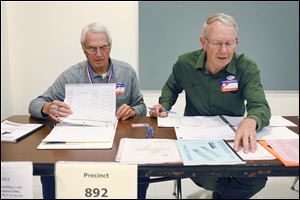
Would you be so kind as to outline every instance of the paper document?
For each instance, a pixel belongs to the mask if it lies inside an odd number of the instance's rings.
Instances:
[[[272,127],[287,126],[296,127],[297,125],[290,121],[286,119],[281,116],[271,116],[270,121],[270,123],[268,127]],[[230,124],[234,126],[238,126],[238,124],[246,117],[232,116],[224,116],[224,117]]]
[[[2,123],[1,121],[1,141],[4,142],[16,142],[27,136],[43,126],[43,124],[29,124],[17,123],[6,120],[5,119]]]
[[[240,157],[244,160],[273,160],[277,158],[274,156],[268,151],[259,143],[257,143],[257,148],[255,152],[254,153],[250,152],[248,153],[244,153],[242,146],[241,149],[237,152]],[[233,149],[233,142],[228,142],[228,143]]]
[[[66,118],[62,118],[63,122],[68,123],[84,125],[91,125],[100,126],[107,123],[115,123],[116,101],[116,84],[110,83],[103,84],[66,84],[66,93],[64,102],[70,106],[73,113]]]
[[[178,146],[181,157],[183,161],[184,165],[220,165],[243,164],[245,163],[227,143],[223,140],[206,140],[176,140]]]
[[[217,127],[210,127],[200,126],[196,127],[192,126],[186,126],[174,127],[177,139],[179,140],[190,139],[220,139],[233,140],[235,137],[235,133],[229,126],[225,125]]]
[[[211,127],[218,126],[223,126],[227,124],[218,116],[185,116],[183,117],[158,117],[157,119],[158,127],[167,127],[186,126],[213,126]]]
[[[32,162],[2,162],[1,160],[1,199],[33,199],[33,166]]]
[[[257,139],[258,140],[275,139],[299,139],[299,135],[292,131],[286,127],[266,127],[256,133]]]
[[[142,139],[122,138],[120,142],[117,155],[116,160],[121,163],[132,164],[150,164],[171,163],[182,163],[182,161],[176,144],[176,140],[166,139]]]
[[[111,141],[111,140],[114,135],[115,129],[113,126],[107,127],[100,127],[88,126],[84,127],[80,126],[56,126],[47,137],[43,139],[44,142],[48,142],[52,143],[59,142],[67,142],[71,143],[72,142],[76,143],[81,142],[91,142],[89,143],[98,142],[107,142]]]
[[[264,146],[267,150],[275,156],[286,166],[299,166],[299,139],[282,139],[278,140],[263,140],[259,141],[260,144]]]

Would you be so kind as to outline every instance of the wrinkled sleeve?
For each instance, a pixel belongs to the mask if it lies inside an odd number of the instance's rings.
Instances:
[[[178,80],[180,73],[178,73],[178,69],[180,66],[180,61],[178,60],[173,67],[172,72],[163,87],[162,90],[161,96],[159,98],[159,103],[167,110],[171,110],[172,106],[175,104],[179,94],[181,93],[183,89],[180,84]]]
[[[145,116],[147,112],[145,103],[144,102],[143,96],[140,90],[138,81],[137,76],[135,72],[132,72],[131,81],[132,81],[131,86],[131,95],[130,99],[131,105],[130,105],[136,112],[137,116]]]
[[[29,114],[34,117],[39,118],[44,118],[48,117],[42,114],[42,109],[45,103],[54,101],[55,100],[64,101],[65,93],[65,89],[64,87],[66,82],[62,73],[56,80],[41,96],[39,96],[31,101],[29,105]]]
[[[263,87],[261,83],[260,77],[260,73],[255,63],[248,67],[253,69],[248,75],[247,80],[244,84],[245,86],[244,91],[244,95],[247,102],[246,106],[247,110],[247,117],[254,119],[257,123],[257,131],[261,130],[263,127],[268,126],[271,115],[271,113],[270,108],[266,99]]]

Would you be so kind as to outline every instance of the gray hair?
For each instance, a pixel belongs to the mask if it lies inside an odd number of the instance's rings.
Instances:
[[[202,35],[205,37],[207,37],[207,31],[206,33],[207,26],[215,21],[219,21],[227,25],[232,26],[236,29],[236,35],[238,31],[238,26],[236,21],[232,16],[222,13],[215,13],[215,14],[207,18],[206,22],[202,25]]]
[[[108,41],[111,46],[112,41],[111,36],[107,28],[103,25],[99,23],[92,23],[87,25],[82,29],[81,34],[81,41],[80,39],[81,45],[84,45],[86,37],[86,35],[88,31],[92,31],[94,33],[106,33],[108,37],[109,41]]]

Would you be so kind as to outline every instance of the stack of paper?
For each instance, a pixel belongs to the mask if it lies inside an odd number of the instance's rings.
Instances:
[[[185,116],[183,117],[158,117],[157,119],[158,127],[170,127],[189,126],[195,127],[204,126],[208,126],[210,127],[223,126],[227,124],[218,116]]]
[[[227,143],[223,140],[206,140],[177,140],[177,143],[184,165],[224,165],[241,164],[245,163]]]
[[[187,126],[175,127],[175,130],[176,136],[178,140],[189,139],[220,139],[233,140],[235,137],[235,132],[228,126],[223,126],[225,125],[221,126],[211,127],[207,126],[189,127]]]
[[[270,140],[263,140],[258,142],[263,145],[266,149],[279,159],[285,166],[299,166],[299,139],[283,139],[277,140],[274,139]]]
[[[117,155],[116,160],[121,163],[132,164],[150,164],[171,163],[182,163],[181,158],[177,148],[176,141],[169,139],[142,139],[122,138],[120,142]]]
[[[17,123],[6,120],[2,122],[1,123],[1,141],[4,142],[16,142],[22,139],[35,131],[43,126],[43,124],[29,124]]]

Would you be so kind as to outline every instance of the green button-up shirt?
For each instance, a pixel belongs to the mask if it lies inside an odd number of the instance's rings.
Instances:
[[[247,117],[255,119],[257,123],[257,129],[259,130],[268,125],[271,115],[269,106],[266,100],[262,84],[260,78],[260,72],[257,67],[257,65],[243,54],[239,55],[235,54],[233,58],[226,68],[226,69],[214,75],[209,72],[205,69],[206,55],[205,50],[201,49],[196,51],[191,52],[181,55],[173,67],[171,75],[163,87],[161,96],[159,99],[159,103],[163,105],[165,109],[170,110],[175,103],[178,97],[178,94],[185,90],[186,104],[184,114],[186,116],[211,116],[218,115],[243,116],[245,112],[247,108]],[[229,76],[234,76],[238,83],[238,90],[233,92],[221,92],[221,81],[228,80]],[[245,99],[247,103],[245,106]]]

